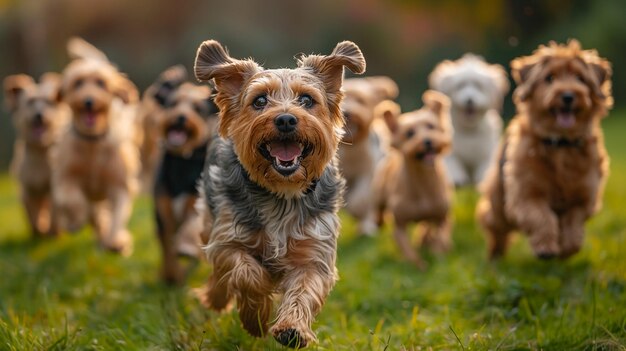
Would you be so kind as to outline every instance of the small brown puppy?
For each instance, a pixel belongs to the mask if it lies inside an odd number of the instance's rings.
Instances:
[[[579,251],[583,243],[585,221],[599,210],[608,170],[609,159],[605,149],[600,122],[612,106],[611,85],[611,68],[609,62],[599,57],[595,50],[583,50],[577,41],[571,40],[567,45],[560,45],[552,42],[547,46],[541,46],[530,56],[517,58],[511,62],[512,74],[518,86],[514,94],[518,115],[511,121],[499,151],[499,161],[493,165],[482,187],[482,195],[477,208],[478,219],[486,231],[489,239],[489,257],[494,258],[505,254],[510,233],[518,228],[527,234],[534,253],[541,258],[568,257]]]
[[[344,183],[336,166],[336,152],[342,136],[344,120],[340,109],[344,66],[356,73],[365,71],[365,60],[359,48],[352,42],[340,42],[330,55],[311,55],[300,57],[296,69],[264,69],[253,61],[232,58],[218,42],[210,40],[202,43],[197,52],[195,67],[196,77],[204,82],[214,78],[217,91],[215,101],[220,110],[219,136],[211,142],[203,176],[204,220],[208,243],[206,253],[213,270],[204,296],[206,304],[218,311],[226,308],[231,300],[235,299],[243,327],[253,336],[263,336],[269,331],[279,343],[291,347],[303,347],[317,340],[310,325],[321,309],[337,278],[335,263],[339,222],[338,211],[342,204]],[[282,294],[273,326],[268,328],[273,307],[273,295]]]
[[[132,248],[132,239],[126,227],[132,208],[132,202],[138,187],[139,157],[136,141],[137,113],[136,105],[138,94],[134,84],[111,64],[102,52],[78,38],[69,40],[68,49],[71,57],[76,58],[63,71],[62,96],[72,111],[71,126],[63,136],[54,152],[53,187],[53,198],[59,213],[59,221],[62,227],[71,231],[77,231],[89,220],[93,226],[101,245],[108,250],[129,254]]]
[[[389,133],[382,120],[374,118],[374,109],[377,104],[386,99],[395,99],[398,94],[398,88],[396,84],[391,78],[383,76],[358,78],[345,79],[343,86],[345,97],[341,105],[346,123],[345,132],[338,151],[341,171],[346,180],[347,188],[345,198],[347,211],[359,221],[358,234],[372,235],[376,229],[376,224],[368,220],[372,203],[371,193],[371,184],[376,167],[387,152],[389,140]]]
[[[160,94],[163,105],[163,111],[158,118],[157,125],[163,145],[161,161],[155,180],[154,196],[158,234],[162,248],[163,258],[162,275],[167,283],[181,283],[184,277],[177,256],[182,255],[195,258],[201,255],[201,234],[203,230],[202,220],[194,206],[199,197],[198,182],[201,177],[207,152],[207,144],[217,131],[218,109],[213,102],[211,89],[206,86],[197,86],[190,83],[183,83],[179,87]]]
[[[180,65],[170,67],[160,74],[156,81],[147,88],[142,96],[139,114],[144,136],[140,149],[141,161],[141,182],[144,191],[151,191],[154,185],[154,179],[161,156],[161,149],[160,144],[162,131],[159,127],[159,117],[163,110],[166,100],[187,78],[187,71],[184,66]]]
[[[413,222],[423,223],[422,243],[430,247],[436,253],[446,252],[451,247],[451,222],[450,213],[452,190],[452,185],[447,176],[443,162],[443,155],[450,150],[452,134],[450,123],[449,100],[444,94],[428,89],[422,97],[425,106],[416,111],[400,114],[400,108],[395,102],[385,101],[376,107],[377,114],[382,116],[392,134],[391,144],[392,148],[377,171],[373,183],[375,216],[377,223],[381,224],[385,209],[394,217],[394,237],[404,256],[422,270],[426,265],[411,245],[406,226]]]
[[[6,108],[11,112],[17,135],[12,166],[19,179],[22,200],[32,232],[35,236],[50,235],[56,235],[58,230],[52,208],[51,193],[51,163],[50,156],[51,150],[68,124],[70,113],[68,106],[61,101],[60,96],[61,76],[55,73],[46,73],[41,77],[38,85],[30,76],[22,74],[9,76],[4,79],[4,91]]]

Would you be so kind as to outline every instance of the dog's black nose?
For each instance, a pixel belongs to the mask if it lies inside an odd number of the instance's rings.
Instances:
[[[185,115],[180,115],[177,117],[176,124],[179,125],[184,125],[186,121],[186,119],[187,119]]]
[[[274,123],[277,128],[280,132],[286,133],[294,131],[298,122],[295,116],[294,116],[290,114],[282,114],[275,118]]]
[[[563,92],[561,96],[562,102],[566,105],[571,105],[574,101],[574,97],[575,99],[574,93],[570,92]]]
[[[426,139],[425,141],[424,139],[424,146],[427,150],[432,148],[432,141],[430,139]]]
[[[84,101],[84,105],[87,110],[90,111],[93,109],[93,105],[94,105],[92,98],[86,98]]]

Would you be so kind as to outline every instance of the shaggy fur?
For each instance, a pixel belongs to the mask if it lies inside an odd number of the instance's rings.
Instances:
[[[167,97],[171,95],[187,78],[187,71],[184,66],[180,65],[170,67],[160,74],[156,81],[146,89],[142,97],[140,107],[139,118],[141,122],[144,135],[140,150],[141,160],[141,183],[144,191],[151,191],[154,184],[154,179],[159,163],[161,155],[160,145],[161,137],[161,131],[158,126],[158,117],[162,113]]]
[[[507,129],[505,139],[499,150],[499,162],[492,167],[482,187],[482,195],[477,209],[478,219],[486,231],[489,241],[489,257],[494,258],[505,254],[511,231],[519,229],[527,234],[534,253],[541,258],[568,257],[579,251],[583,243],[585,221],[599,210],[608,170],[609,159],[605,149],[600,122],[612,105],[611,88],[611,68],[609,62],[599,57],[595,50],[582,50],[578,41],[573,40],[564,46],[552,42],[547,46],[541,46],[530,56],[517,58],[511,62],[512,74],[518,86],[514,94],[518,113]]]
[[[27,215],[31,230],[35,236],[50,235],[57,235],[58,228],[53,211],[51,197],[51,162],[50,157],[51,151],[68,124],[70,112],[68,106],[60,101],[60,90],[61,78],[59,74],[53,73],[46,73],[40,79],[38,84],[29,76],[21,74],[5,77],[4,82],[5,106],[11,113],[17,134],[12,165],[13,170],[17,175],[20,184],[21,198]]]
[[[495,64],[488,64],[480,57],[471,54],[467,54],[455,61],[446,60],[437,65],[429,77],[430,87],[447,95],[451,100],[451,118],[454,131],[452,152],[445,158],[446,168],[456,185],[478,184],[483,178],[485,173],[493,159],[502,131],[502,120],[498,112],[501,108],[504,97],[510,88],[506,73],[502,66]]]
[[[92,224],[101,246],[112,251],[128,254],[132,251],[132,238],[126,227],[132,208],[132,201],[138,187],[139,156],[137,146],[137,117],[135,104],[139,98],[134,84],[118,71],[98,49],[75,37],[68,44],[68,50],[74,59],[63,71],[62,93],[63,99],[71,108],[71,127],[65,132],[53,154],[54,165],[52,177],[54,202],[58,209],[60,226],[71,231],[77,231],[88,221]]]
[[[212,142],[203,179],[206,237],[208,242],[206,253],[213,270],[203,299],[208,306],[216,310],[223,310],[231,299],[235,299],[243,327],[253,336],[264,336],[268,330],[274,292],[282,294],[274,323],[269,331],[279,343],[292,347],[304,347],[317,339],[310,326],[337,279],[335,264],[339,220],[337,213],[342,204],[344,182],[337,171],[335,156],[343,131],[344,120],[340,109],[344,66],[357,74],[365,71],[365,61],[359,48],[352,42],[340,42],[329,56],[311,55],[299,58],[297,69],[264,69],[252,60],[233,59],[218,42],[210,40],[202,43],[198,50],[195,68],[196,77],[201,80],[215,79],[217,92],[215,100],[220,110],[219,137]]]
[[[421,269],[425,268],[426,264],[412,247],[406,227],[413,222],[421,223],[423,228],[422,243],[438,253],[446,252],[451,246],[451,224],[450,212],[452,189],[447,177],[441,156],[449,151],[451,143],[451,132],[449,110],[449,99],[444,95],[430,89],[423,94],[424,107],[416,111],[400,114],[400,106],[390,101],[384,101],[376,107],[377,112],[385,121],[392,134],[391,144],[392,148],[378,169],[373,182],[375,217],[380,226],[384,212],[388,211],[394,218],[394,237],[405,258]]]
[[[217,127],[217,109],[213,102],[211,89],[206,86],[198,86],[188,83],[183,83],[178,88],[163,90],[159,96],[163,106],[163,112],[158,115],[155,128],[159,130],[164,149],[156,179],[154,193],[157,227],[163,255],[162,277],[169,283],[181,283],[184,277],[177,256],[183,255],[195,258],[200,256],[202,221],[194,206],[199,197],[197,185],[204,167],[209,139],[215,134]]]
[[[376,167],[387,151],[389,140],[389,133],[382,120],[374,118],[374,109],[377,104],[386,99],[395,99],[398,94],[398,88],[395,82],[388,77],[381,76],[377,77],[357,78],[346,79],[343,85],[345,97],[341,105],[346,124],[344,137],[338,151],[341,171],[347,182],[346,197],[346,210],[359,221],[358,233],[370,235],[377,229],[374,222],[368,220],[372,203],[371,194],[371,184]]]

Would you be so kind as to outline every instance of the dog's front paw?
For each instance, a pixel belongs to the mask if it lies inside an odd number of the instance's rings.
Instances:
[[[123,256],[131,256],[133,249],[133,242],[131,234],[126,230],[122,230],[111,238],[102,242],[102,246],[107,250],[117,253]]]
[[[536,235],[531,238],[530,242],[532,249],[536,256],[540,259],[547,260],[552,259],[556,257],[560,254],[560,248],[557,240],[554,238]]]
[[[279,327],[273,326],[271,332],[275,339],[277,341],[281,344],[288,347],[297,349],[305,347],[316,340],[316,337],[310,329],[306,330],[298,329],[294,327]]]

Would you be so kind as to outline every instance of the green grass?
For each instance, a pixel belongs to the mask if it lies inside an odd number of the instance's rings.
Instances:
[[[626,340],[626,138],[626,113],[615,114],[604,123],[612,163],[604,210],[588,223],[586,242],[583,251],[568,261],[542,262],[533,257],[523,236],[518,235],[507,257],[496,263],[486,263],[484,239],[473,218],[473,208],[478,195],[469,189],[457,193],[455,207],[454,250],[444,258],[427,257],[431,267],[424,273],[403,262],[387,228],[376,238],[355,237],[353,221],[344,216],[337,263],[341,277],[314,326],[320,341],[313,350],[625,350]],[[191,295],[190,288],[201,286],[211,269],[202,263],[191,277],[186,288],[172,288],[162,285],[157,278],[159,252],[154,233],[149,199],[140,198],[129,226],[135,234],[135,253],[127,259],[97,249],[91,231],[87,229],[76,235],[65,235],[55,240],[33,241],[28,235],[23,214],[18,202],[15,182],[4,175],[0,183],[0,350],[283,350],[272,338],[254,339],[241,330],[236,313],[219,314],[203,309]]]

